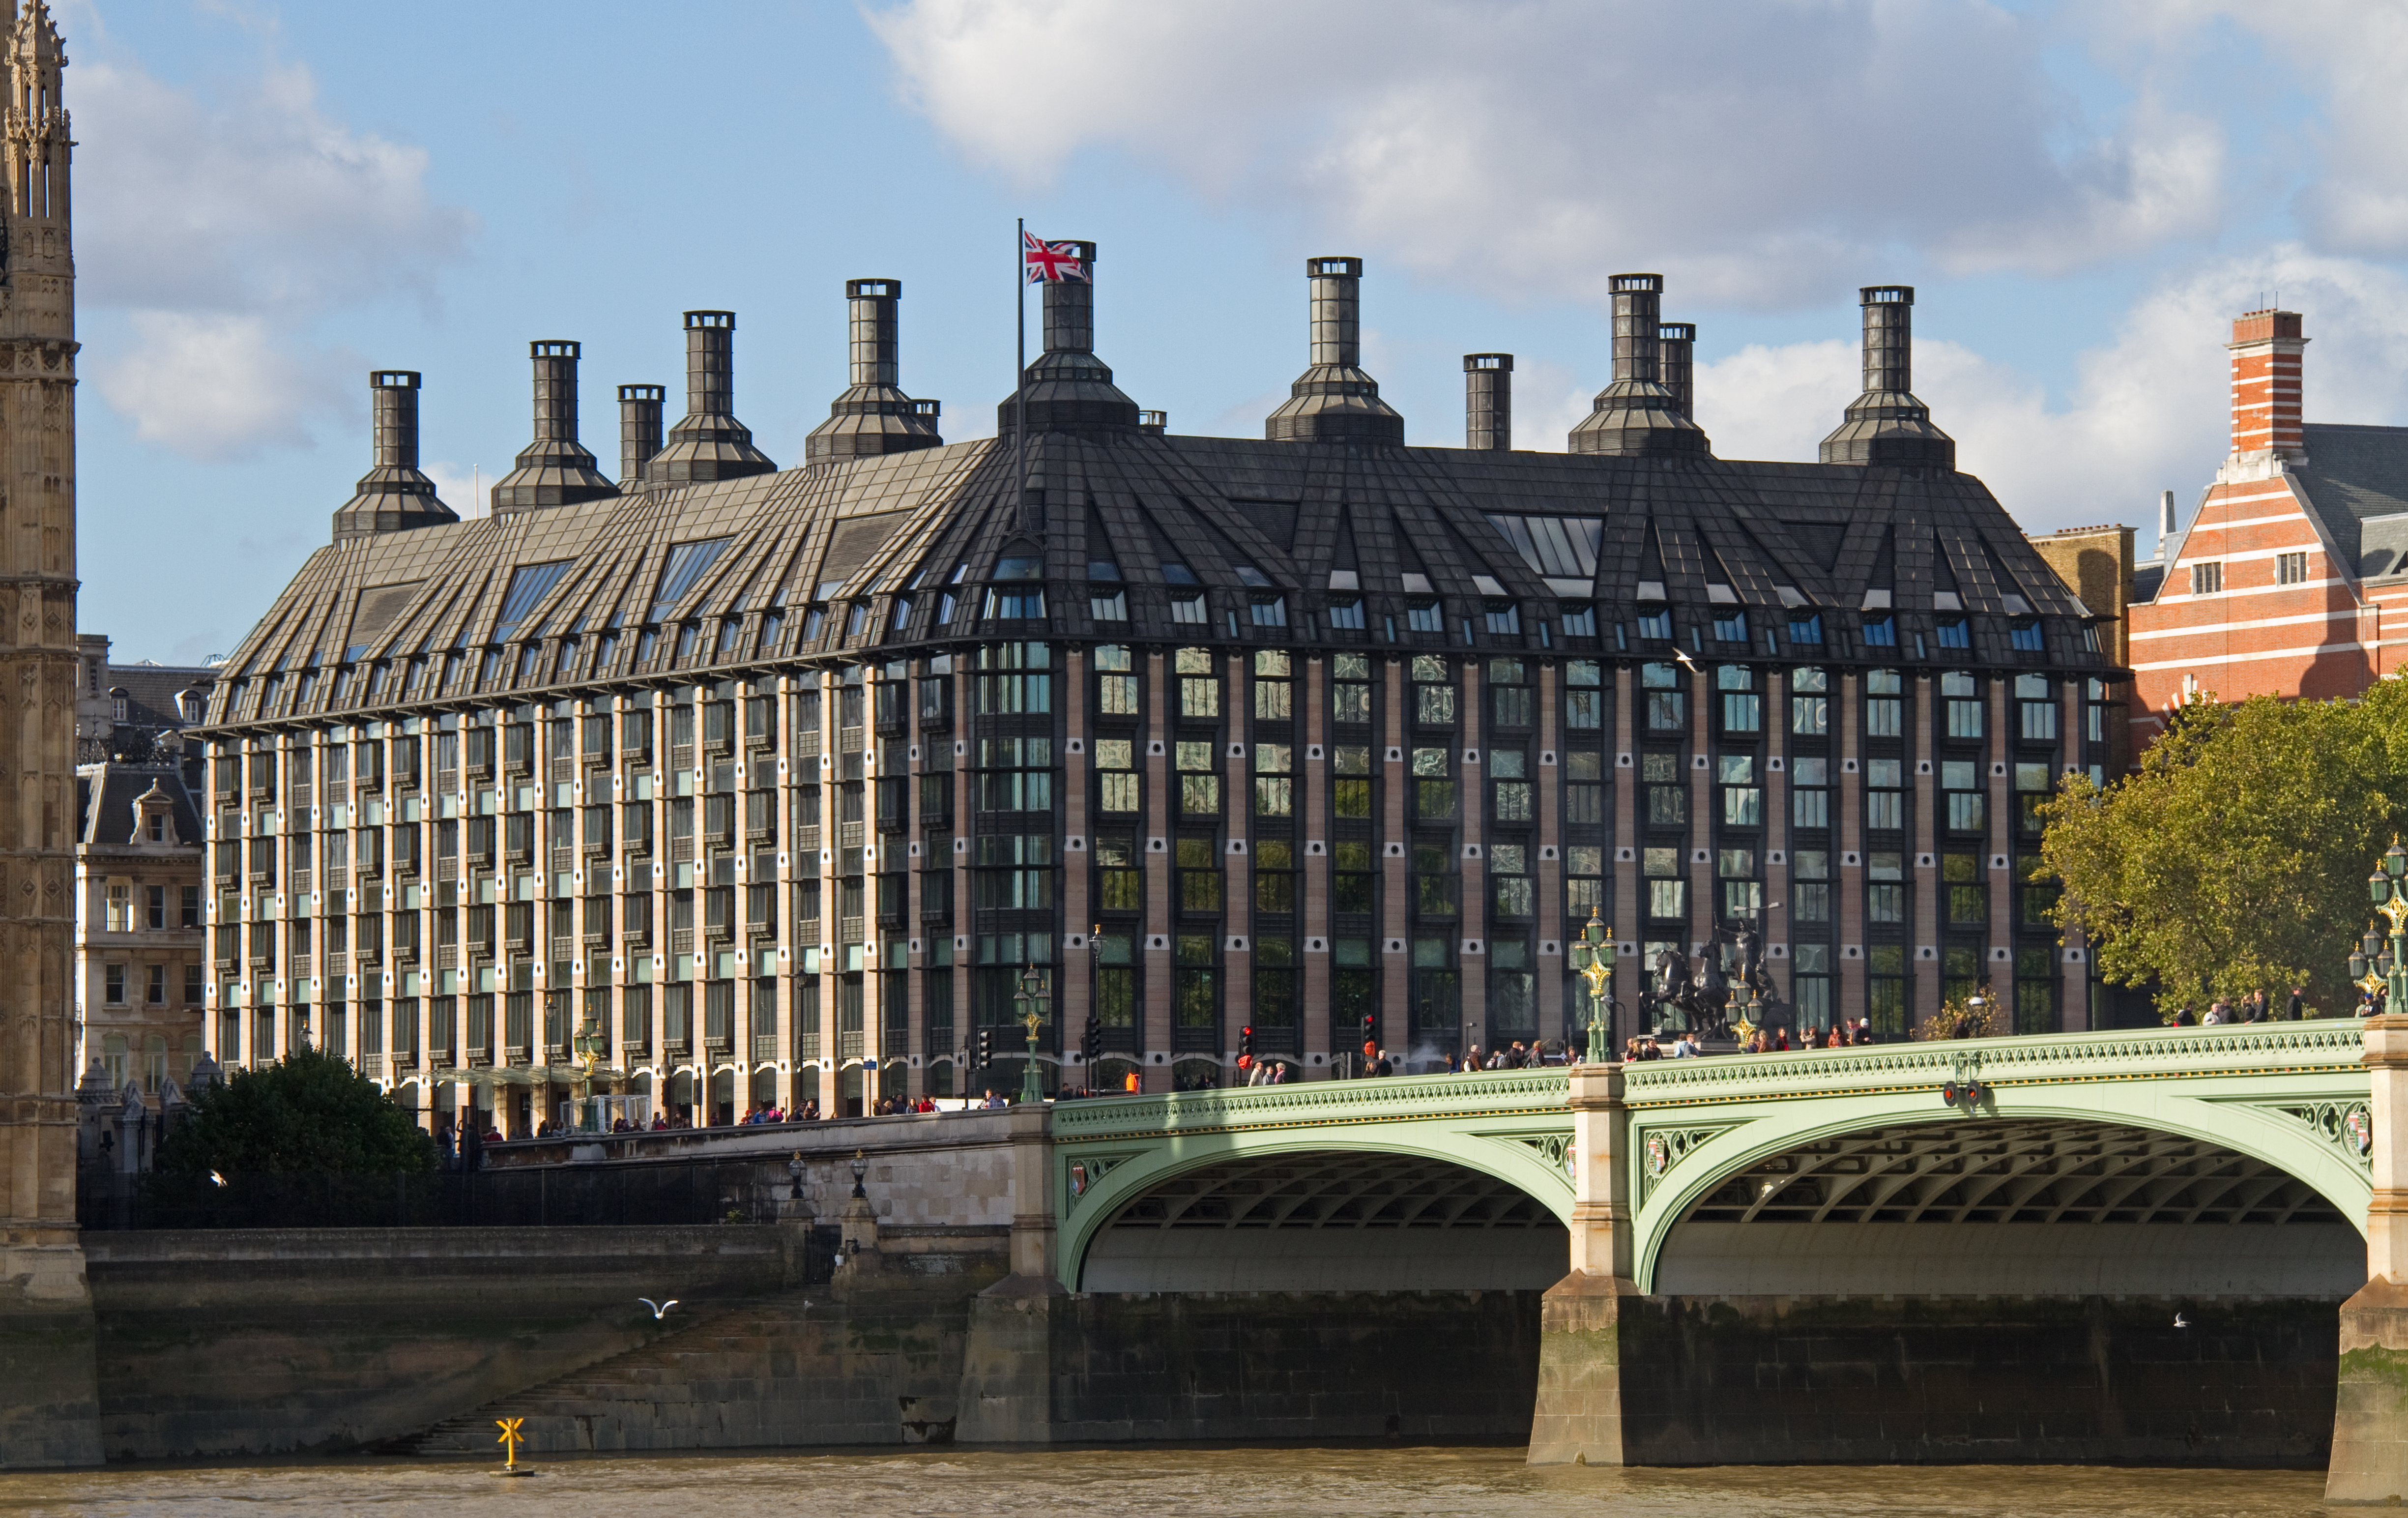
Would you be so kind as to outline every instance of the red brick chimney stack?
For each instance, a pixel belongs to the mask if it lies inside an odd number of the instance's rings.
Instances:
[[[2289,459],[2303,457],[2301,368],[2305,340],[2300,313],[2270,308],[2246,313],[2234,320],[2229,350],[2231,353],[2231,452],[2235,458],[2272,455]]]

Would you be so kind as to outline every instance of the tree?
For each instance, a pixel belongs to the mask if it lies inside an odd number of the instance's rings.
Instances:
[[[235,1071],[222,1082],[195,1090],[188,1113],[161,1144],[155,1167],[162,1172],[184,1175],[257,1173],[356,1174],[428,1171],[437,1165],[433,1141],[378,1086],[342,1059],[304,1049],[265,1068]]]
[[[2260,695],[2230,705],[2197,698],[2176,709],[2166,734],[2144,752],[2140,772],[2100,789],[2071,776],[2044,807],[2043,864],[2064,885],[2054,913],[2058,925],[2083,929],[2103,978],[2128,985],[2157,983],[2161,1011],[2263,988],[2280,999],[2292,985],[2307,986],[2311,1003],[2331,1011],[2352,1002],[2344,962],[2367,916],[2366,875],[2402,818],[2408,789],[2408,688],[2385,680],[2360,701],[2285,701]]]

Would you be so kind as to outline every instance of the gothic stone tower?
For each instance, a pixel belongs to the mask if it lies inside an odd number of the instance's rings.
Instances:
[[[0,698],[8,709],[0,725],[0,1462],[16,1467],[99,1462],[92,1310],[77,1228],[70,974],[76,666],[75,392],[69,119],[60,91],[66,58],[45,0],[0,0],[7,33],[0,46],[0,157],[5,157],[5,210],[0,210]]]

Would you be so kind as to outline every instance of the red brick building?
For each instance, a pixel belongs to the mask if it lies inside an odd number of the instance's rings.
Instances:
[[[2186,525],[2178,524],[2173,494],[2164,497],[2158,558],[2137,567],[2129,623],[2129,658],[2135,680],[2130,720],[2134,752],[2164,730],[2166,713],[2193,690],[2232,700],[2255,694],[2319,697],[2353,695],[2401,666],[2408,632],[2408,428],[2305,423],[2303,419],[2301,317],[2271,308],[2241,315],[2231,330],[2231,450]]]

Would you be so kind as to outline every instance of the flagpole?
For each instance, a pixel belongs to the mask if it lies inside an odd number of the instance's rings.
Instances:
[[[1025,510],[1025,219],[1018,220],[1015,243],[1015,301],[1017,332],[1015,375],[1015,451],[1010,509],[1015,529],[1024,524]]]

